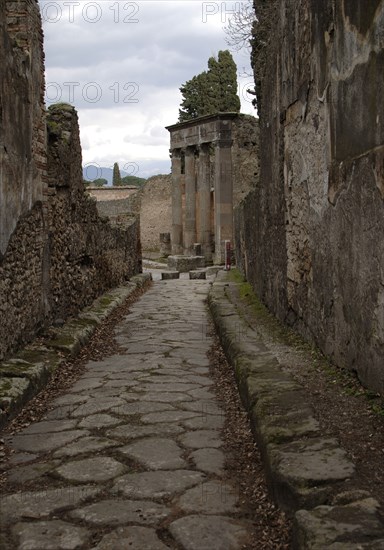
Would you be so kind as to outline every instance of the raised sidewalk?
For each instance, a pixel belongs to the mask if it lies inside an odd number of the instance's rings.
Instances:
[[[238,283],[231,282],[227,273],[220,272],[211,289],[209,296],[209,305],[220,340],[229,361],[234,369],[242,401],[249,415],[253,432],[263,455],[268,483],[275,500],[281,508],[294,517],[293,547],[298,549],[329,550],[384,549],[384,526],[379,517],[379,503],[365,491],[345,490],[346,484],[353,486],[355,467],[336,439],[323,436],[310,401],[304,390],[284,368],[283,362],[263,340],[257,327],[257,318],[250,322],[246,302],[239,297]]]

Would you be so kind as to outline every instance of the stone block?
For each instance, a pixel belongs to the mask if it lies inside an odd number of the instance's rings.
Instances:
[[[337,548],[341,550],[379,549],[384,547],[384,527],[378,514],[379,503],[370,497],[344,506],[320,506],[310,511],[302,510],[296,512],[293,531],[294,547],[300,549],[321,550],[325,548]]]
[[[188,272],[196,269],[205,267],[205,260],[204,256],[194,256],[178,255],[168,256],[168,268],[177,270],[180,272]]]
[[[162,280],[166,280],[179,279],[179,275],[180,275],[179,271],[169,271],[165,272],[162,272],[161,276],[162,278]]]
[[[197,256],[202,256],[202,245],[199,243],[194,243],[193,247],[194,255]]]
[[[192,270],[190,271],[189,272],[189,279],[198,280],[205,280],[206,278],[206,271]]]
[[[160,244],[160,254],[163,256],[169,256],[171,253],[171,237],[169,232],[165,232],[167,233],[160,233],[160,238],[159,236]]]

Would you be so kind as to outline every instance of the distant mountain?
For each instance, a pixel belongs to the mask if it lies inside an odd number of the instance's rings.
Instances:
[[[170,159],[166,160],[140,160],[140,164],[132,163],[132,168],[136,168],[137,172],[134,170],[133,174],[129,167],[129,173],[123,170],[120,170],[121,177],[129,176],[138,177],[145,179],[157,174],[169,174],[171,171],[171,166]],[[112,185],[113,175],[113,169],[90,164],[84,167],[83,168],[83,178],[89,181],[92,181],[99,178],[104,178],[108,181],[108,185]]]
[[[92,181],[100,178],[104,178],[108,181],[108,185],[112,185],[113,177],[113,169],[111,168],[101,167],[93,165],[88,165],[85,167],[83,167],[83,177],[85,180]],[[129,175],[131,175],[126,172],[119,170],[122,178]]]

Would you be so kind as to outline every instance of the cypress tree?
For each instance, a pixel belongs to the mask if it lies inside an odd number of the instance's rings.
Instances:
[[[121,186],[122,184],[121,176],[119,166],[117,162],[115,162],[113,168],[113,180],[112,185],[115,186]]]
[[[223,51],[219,51],[217,59],[211,56],[208,61],[208,71],[205,71],[195,76],[180,88],[183,98],[179,111],[179,122],[181,122],[201,116],[227,111],[240,112],[240,100],[237,94],[237,68],[231,54],[227,49]]]

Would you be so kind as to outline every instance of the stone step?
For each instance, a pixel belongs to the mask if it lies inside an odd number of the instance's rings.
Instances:
[[[192,270],[190,271],[189,272],[189,279],[194,279],[194,280],[198,279],[202,280],[203,278],[205,281],[206,277],[206,272],[204,271],[196,270]]]
[[[161,275],[162,280],[166,280],[179,279],[180,273],[179,271],[164,271],[166,272],[162,272]]]

